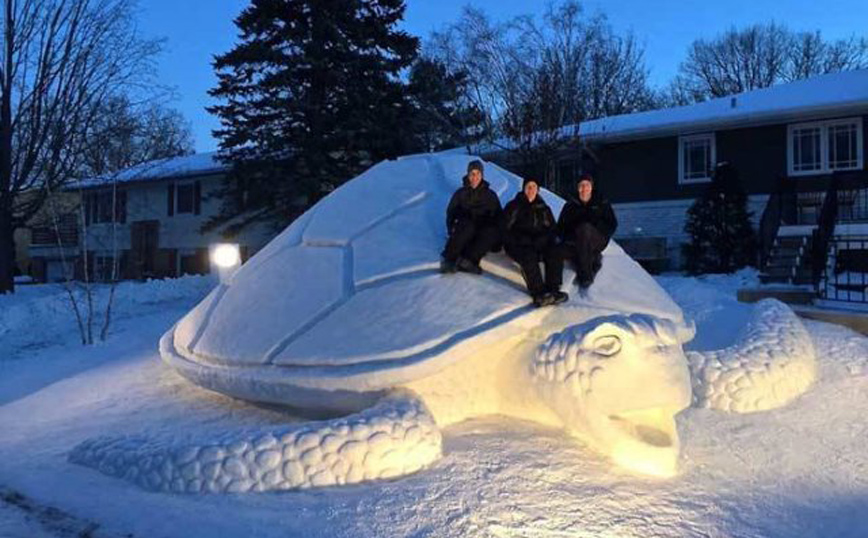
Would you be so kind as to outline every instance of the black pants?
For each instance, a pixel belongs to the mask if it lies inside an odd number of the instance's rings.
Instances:
[[[479,225],[469,220],[461,220],[455,226],[448,239],[442,255],[448,261],[454,263],[459,257],[463,257],[477,265],[487,252],[493,251],[500,242],[500,235],[498,227],[493,224],[487,224]]]
[[[540,249],[529,246],[506,245],[506,253],[520,265],[529,292],[533,297],[547,291],[559,291],[562,283],[564,255],[560,245],[552,244]],[[544,262],[545,270],[545,282],[542,276],[539,265],[540,260]]]
[[[578,226],[575,231],[574,241],[563,244],[566,257],[572,261],[579,281],[589,283],[593,281],[602,264],[602,252],[607,246],[609,238],[603,234],[593,225],[589,223],[583,223]]]

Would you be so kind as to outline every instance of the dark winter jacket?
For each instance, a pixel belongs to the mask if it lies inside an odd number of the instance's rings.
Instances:
[[[575,237],[575,231],[580,224],[587,223],[591,224],[609,240],[617,228],[617,220],[609,202],[593,195],[586,204],[576,199],[570,199],[562,210],[557,223],[558,233],[563,242],[573,242]]]
[[[542,250],[555,242],[556,234],[556,222],[551,210],[542,197],[538,196],[530,203],[522,190],[505,206],[502,222],[504,244],[508,247],[530,247],[536,250]]]
[[[500,216],[502,211],[500,202],[496,194],[489,187],[489,185],[484,179],[476,189],[470,188],[465,177],[464,185],[454,193],[447,207],[446,218],[447,230],[451,233],[458,222],[464,220],[472,221],[475,225],[497,225]]]

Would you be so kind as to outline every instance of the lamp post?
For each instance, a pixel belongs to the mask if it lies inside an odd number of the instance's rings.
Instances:
[[[221,283],[226,283],[231,277],[241,264],[240,250],[238,244],[232,243],[216,243],[209,246],[211,264],[215,267]]]

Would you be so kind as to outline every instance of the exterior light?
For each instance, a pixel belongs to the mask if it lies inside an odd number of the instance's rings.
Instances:
[[[212,265],[216,267],[220,282],[223,283],[227,282],[241,264],[241,259],[239,245],[232,243],[218,243],[210,245],[210,258]]]
[[[211,258],[214,264],[221,268],[231,268],[240,264],[240,251],[237,244],[222,243],[214,245],[211,252]]]

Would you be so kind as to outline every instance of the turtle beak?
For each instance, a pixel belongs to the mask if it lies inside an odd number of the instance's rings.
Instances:
[[[681,409],[660,407],[626,412],[608,416],[609,433],[612,459],[621,466],[646,475],[662,477],[670,477],[676,474],[678,457],[680,445],[674,417]]]

